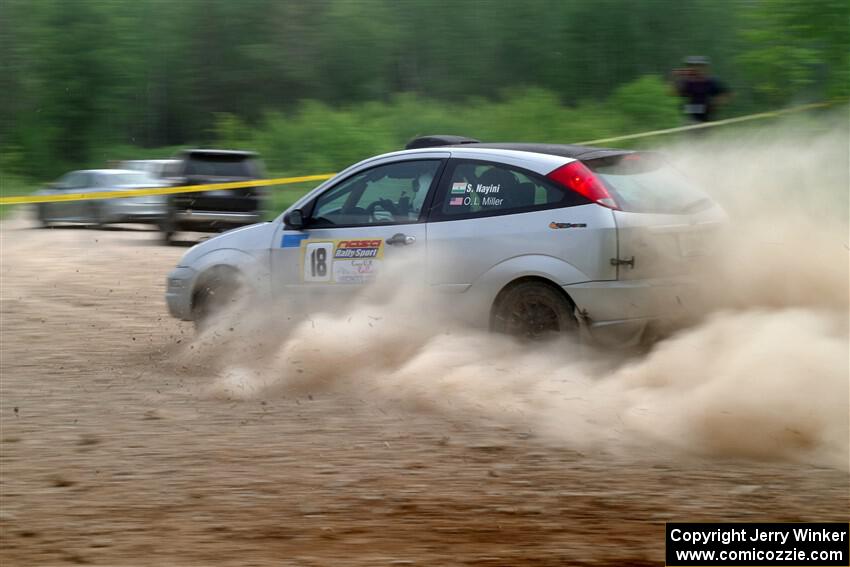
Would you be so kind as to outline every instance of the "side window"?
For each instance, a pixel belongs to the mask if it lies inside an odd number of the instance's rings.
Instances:
[[[441,163],[439,160],[423,160],[398,162],[381,166],[359,173],[328,190],[318,197],[311,216],[311,226],[363,226],[367,225],[413,223],[419,220],[423,204]]]
[[[476,162],[457,162],[448,178],[448,186],[443,195],[439,211],[441,217],[446,218],[465,216],[485,216],[549,208],[571,204],[566,191],[545,182],[526,172],[499,164]]]
[[[52,188],[59,190],[66,190],[70,188],[70,181],[73,173],[69,173],[64,175],[52,184]]]
[[[57,188],[64,190],[75,190],[85,188],[86,174],[82,172],[72,172],[63,176],[57,183]]]

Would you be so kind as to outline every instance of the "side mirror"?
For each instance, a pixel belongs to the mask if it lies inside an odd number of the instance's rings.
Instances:
[[[303,212],[299,209],[295,209],[285,214],[283,220],[286,228],[290,228],[296,230],[301,230],[304,226]]]

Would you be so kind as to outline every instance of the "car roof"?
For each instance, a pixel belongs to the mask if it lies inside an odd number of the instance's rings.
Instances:
[[[495,143],[483,142],[474,138],[455,135],[445,135],[437,134],[417,137],[406,143],[405,150],[447,148],[461,148],[475,150],[488,149],[530,153],[574,159],[587,159],[632,153],[632,151],[619,149],[598,147],[585,145],[541,143],[523,143],[511,142]]]
[[[195,154],[217,155],[226,156],[237,156],[256,157],[258,153],[250,151],[235,150],[213,149],[189,149],[180,151],[180,154],[188,155]]]
[[[297,206],[311,199],[331,184],[355,171],[361,170],[386,160],[404,159],[410,156],[422,155],[431,156],[447,151],[454,157],[472,159],[489,159],[526,168],[544,176],[558,167],[573,160],[587,160],[636,153],[631,150],[578,145],[533,143],[492,143],[463,141],[462,143],[436,144],[395,151],[370,157],[351,165],[300,198],[292,206]],[[440,138],[469,140],[456,136],[432,136],[438,143]]]
[[[147,174],[147,172],[137,170],[123,169],[91,169],[87,170],[78,170],[74,172],[81,173],[111,174]]]
[[[632,150],[577,145],[534,143],[467,143],[445,146],[444,147],[470,149],[494,149],[518,151],[563,157],[582,160],[632,153]]]

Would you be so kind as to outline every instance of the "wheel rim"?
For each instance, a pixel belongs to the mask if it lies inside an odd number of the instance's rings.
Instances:
[[[552,333],[558,333],[561,329],[560,320],[557,309],[545,302],[535,299],[525,299],[518,302],[508,314],[507,331],[511,334],[532,339],[539,339]]]

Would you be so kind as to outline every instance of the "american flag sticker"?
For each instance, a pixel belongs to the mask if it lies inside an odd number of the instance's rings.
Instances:
[[[466,190],[467,184],[466,182],[456,182],[452,184],[451,190],[451,194],[465,194]]]
[[[451,206],[463,205],[463,198],[461,197],[456,197],[451,199],[450,198],[449,205]]]

